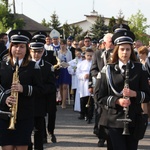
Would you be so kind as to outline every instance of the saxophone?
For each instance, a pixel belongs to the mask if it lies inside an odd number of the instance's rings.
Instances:
[[[18,101],[18,92],[12,91],[11,94],[11,96],[15,97],[16,101],[16,103],[11,105],[10,110],[11,111],[10,124],[8,128],[8,129],[15,130],[15,126],[17,117]],[[15,67],[15,73],[14,71],[13,76],[12,83],[19,83],[18,68],[19,70],[18,59],[17,57]]]
[[[60,65],[61,63],[60,59],[56,56],[57,64],[53,66],[54,70],[55,70],[58,69],[56,70],[60,69]]]

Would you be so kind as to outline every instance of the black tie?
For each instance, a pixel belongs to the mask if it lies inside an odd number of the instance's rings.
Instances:
[[[126,69],[126,65],[124,65],[122,66],[123,72],[123,76],[125,76]]]

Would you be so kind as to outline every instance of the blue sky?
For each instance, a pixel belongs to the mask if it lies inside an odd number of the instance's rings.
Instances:
[[[45,18],[47,22],[48,21],[52,18],[49,17],[54,13],[54,10],[58,16],[60,21],[62,24],[66,22],[71,23],[80,21],[85,19],[85,15],[89,15],[93,8],[98,12],[98,14],[102,15],[105,17],[111,18],[113,15],[116,19],[117,17],[120,9],[121,9],[126,20],[127,19],[133,14],[134,15],[139,11],[137,10],[141,10],[142,14],[147,18],[147,24],[150,25],[150,13],[149,9],[150,5],[150,0],[15,0],[16,6],[16,12],[18,13],[22,13],[33,19],[38,22],[41,23],[42,19]],[[10,5],[11,4],[13,0],[9,0]],[[94,1],[94,6],[93,4]]]

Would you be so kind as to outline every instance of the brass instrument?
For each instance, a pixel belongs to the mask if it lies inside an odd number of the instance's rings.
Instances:
[[[95,77],[92,77],[92,86],[94,89],[96,81]],[[90,94],[88,101],[86,105],[87,108],[90,107],[91,96]]]
[[[16,101],[16,103],[11,105],[10,111],[11,110],[10,124],[8,128],[8,129],[15,130],[15,126],[17,117],[18,103],[18,92],[12,91],[11,94],[11,96],[15,97]],[[18,57],[16,60],[15,69],[15,73],[14,71],[13,76],[12,83],[19,83],[18,68],[19,70]]]
[[[61,63],[60,59],[56,56],[57,64],[53,66],[54,70],[59,69],[60,69],[60,65]]]
[[[86,105],[86,108],[89,108],[90,107],[91,95],[90,95],[88,99],[88,101]]]
[[[125,107],[123,108],[124,112],[124,119],[117,119],[117,121],[122,121],[124,124],[123,132],[122,135],[130,135],[128,126],[129,122],[133,121],[129,118],[128,114],[129,108],[130,107]],[[129,68],[130,64],[128,62],[126,66],[125,77],[124,88],[129,88]],[[125,99],[129,99],[131,97],[124,97]]]

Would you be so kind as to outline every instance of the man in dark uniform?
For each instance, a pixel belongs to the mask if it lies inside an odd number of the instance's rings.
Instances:
[[[97,50],[94,55],[91,68],[90,72],[92,77],[94,77],[96,79],[97,76],[99,71],[101,71],[102,68],[107,64],[107,60],[108,60],[113,49],[112,39],[111,41],[111,39],[113,34],[109,33],[108,33],[103,37],[104,41],[105,49],[101,50]],[[98,109],[97,102],[97,95],[95,94],[97,89],[95,87],[94,92],[95,108],[95,121],[94,130],[94,134],[97,134],[99,136],[98,121],[99,123],[100,114],[98,112],[97,107]],[[98,146],[100,147],[104,146],[104,144],[105,140],[104,140],[101,135],[101,138],[100,136],[99,139]]]
[[[75,49],[72,45],[73,41],[73,37],[71,36],[70,35],[67,39],[67,49],[71,51],[72,55],[72,59],[76,58],[75,57]]]
[[[44,51],[44,46],[45,40],[41,38],[42,39],[35,37],[37,38],[33,38],[30,43],[30,54],[32,58],[33,62],[34,61],[40,66],[42,75],[42,79],[43,83],[44,91],[42,94],[40,92],[39,94],[35,96],[35,122],[34,127],[35,125],[34,134],[34,145],[35,149],[39,150],[43,150],[43,135],[45,127],[45,123],[44,125],[45,120],[45,116],[47,111],[46,108],[48,104],[47,103],[47,98],[51,98],[51,94],[56,93],[55,81],[55,77],[53,67],[52,65],[43,59],[42,58]],[[51,105],[50,103],[49,105]]]

